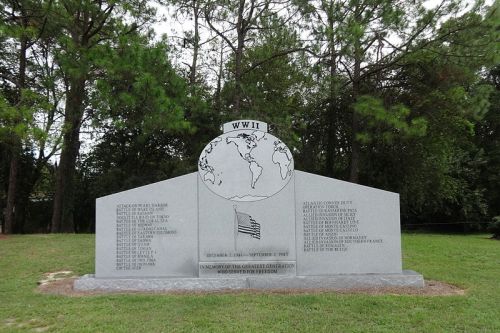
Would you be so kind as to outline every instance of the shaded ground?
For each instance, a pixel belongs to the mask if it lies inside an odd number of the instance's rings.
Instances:
[[[264,294],[279,294],[283,295],[304,294],[323,294],[327,293],[338,294],[352,294],[375,295],[410,295],[433,296],[449,296],[464,295],[466,291],[457,287],[443,282],[430,280],[425,282],[425,288],[368,288],[346,289],[338,289],[334,290],[328,289],[287,289],[265,290],[256,289],[240,290],[225,290],[205,292],[199,291],[182,291],[146,292],[142,291],[138,292],[133,291],[129,292],[119,291],[120,292],[87,291],[83,292],[74,290],[73,285],[75,278],[65,278],[58,280],[52,281],[42,284],[37,287],[37,291],[41,293],[48,294],[70,296],[84,296],[110,294],[163,294],[184,295],[231,294]]]

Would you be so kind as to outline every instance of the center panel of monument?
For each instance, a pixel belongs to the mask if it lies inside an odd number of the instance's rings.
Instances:
[[[292,179],[280,192],[264,200],[249,202],[237,202],[225,199],[213,193],[205,186],[199,186],[199,243],[200,277],[240,275],[260,275],[264,274],[279,275],[295,275],[295,217],[294,210],[289,208],[294,206],[294,183]]]
[[[294,193],[293,170],[293,158],[291,152],[281,140],[267,132],[267,124],[261,122],[243,120],[224,124],[224,133],[209,142],[200,155],[198,166],[199,179],[198,198],[199,248],[199,277],[256,275],[296,275]]]

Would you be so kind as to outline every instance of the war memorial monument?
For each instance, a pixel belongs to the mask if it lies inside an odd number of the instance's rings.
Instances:
[[[240,120],[224,124],[222,134],[208,143],[200,154],[197,172],[99,198],[96,203],[96,251],[95,274],[86,275],[75,281],[75,290],[140,291],[249,289],[332,289],[405,286],[419,288],[424,286],[423,276],[415,272],[402,270],[399,200],[399,194],[295,170],[292,152],[281,140],[269,133],[267,123],[253,120]]]

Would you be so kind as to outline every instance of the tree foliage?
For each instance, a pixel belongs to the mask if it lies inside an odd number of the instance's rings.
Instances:
[[[150,29],[156,15],[149,1],[2,1],[0,34],[0,180],[4,232],[80,232],[93,230],[94,202],[96,197],[195,171],[200,150],[218,133],[219,124],[237,118],[254,118],[268,122],[272,132],[293,148],[296,168],[400,193],[402,220],[406,224],[461,221],[473,225],[500,215],[500,93],[498,4],[444,0],[432,7],[426,1],[248,0],[186,0],[164,1],[186,25],[183,35],[157,37]]]

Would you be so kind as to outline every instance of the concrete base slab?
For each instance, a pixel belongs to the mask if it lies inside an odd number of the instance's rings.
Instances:
[[[406,270],[401,274],[358,274],[322,276],[257,277],[253,276],[229,278],[150,278],[146,279],[136,278],[96,278],[92,275],[86,275],[74,281],[74,289],[78,291],[107,291],[111,292],[128,291],[206,291],[229,290],[262,289],[266,290],[287,289],[344,289],[367,288],[400,287],[424,288],[424,280],[422,275],[414,271]]]

